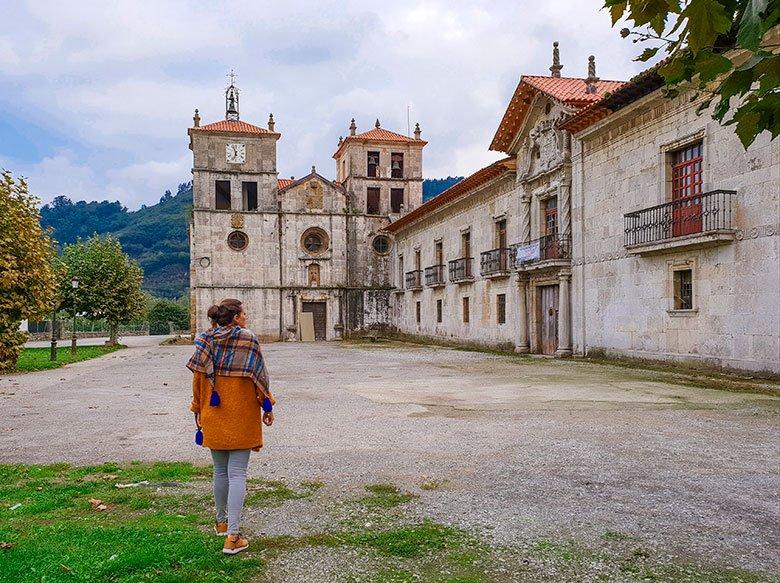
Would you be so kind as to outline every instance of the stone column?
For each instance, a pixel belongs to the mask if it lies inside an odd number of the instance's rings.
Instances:
[[[517,353],[530,353],[528,322],[527,297],[528,279],[522,274],[518,274],[517,282],[518,294],[518,341],[514,351]]]
[[[571,273],[568,271],[561,271],[559,275],[558,338],[558,347],[555,354],[558,357],[567,357],[572,355],[570,292],[570,287]]]
[[[531,196],[522,185],[521,187],[520,198],[520,243],[526,243],[530,242],[531,230]]]

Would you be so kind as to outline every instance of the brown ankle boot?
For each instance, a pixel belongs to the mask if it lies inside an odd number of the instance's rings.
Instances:
[[[214,531],[217,536],[227,536],[228,522],[217,522],[214,527]]]
[[[233,534],[227,536],[223,546],[223,553],[229,555],[234,555],[248,548],[249,544],[249,541],[238,534]]]

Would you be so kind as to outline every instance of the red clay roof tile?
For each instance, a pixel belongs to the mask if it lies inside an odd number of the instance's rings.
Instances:
[[[600,100],[608,93],[615,91],[626,83],[620,81],[597,81],[595,93],[587,93],[586,79],[576,78],[541,76],[522,76],[493,139],[489,149],[498,151],[507,152],[527,114],[532,98],[537,92],[541,92],[556,100],[576,109],[583,107]]]
[[[215,132],[253,134],[276,135],[280,135],[265,128],[253,125],[243,121],[221,120],[220,121],[197,127],[191,127],[189,131]]]

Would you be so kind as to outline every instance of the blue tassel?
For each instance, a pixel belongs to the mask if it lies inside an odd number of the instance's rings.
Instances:
[[[201,446],[202,446],[203,442],[203,436],[202,429],[198,429],[196,432],[195,437],[195,441],[196,445]]]
[[[262,406],[262,408],[264,412],[272,412],[273,408],[272,404],[269,398],[266,397],[263,401]]]
[[[219,395],[216,390],[212,390],[212,392],[210,398],[210,405],[211,407],[215,407],[219,406],[220,402],[220,398]]]

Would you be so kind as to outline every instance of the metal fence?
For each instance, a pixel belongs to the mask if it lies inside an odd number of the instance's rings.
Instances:
[[[624,214],[625,238],[624,242],[627,247],[655,242],[693,234],[733,229],[732,208],[736,192],[729,190],[714,190],[709,192],[690,196],[630,213]]]

